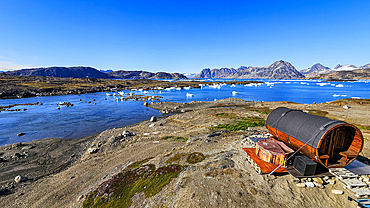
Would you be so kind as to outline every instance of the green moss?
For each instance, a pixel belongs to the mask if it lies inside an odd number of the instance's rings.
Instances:
[[[186,138],[182,137],[167,136],[165,136],[161,138],[161,140],[165,140],[172,139],[172,141],[180,141],[185,142],[188,140]]]
[[[176,137],[175,136],[174,141],[180,141],[185,142],[188,140],[186,138],[182,137]]]
[[[245,107],[246,110],[257,112],[263,114],[268,115],[274,110],[266,107],[264,108],[262,107],[258,108],[254,107]]]
[[[165,136],[160,139],[162,140],[167,140],[173,138],[173,136]]]
[[[186,160],[188,163],[193,164],[198,163],[204,160],[205,158],[205,157],[202,153],[196,152],[189,154]]]
[[[179,161],[180,159],[186,155],[187,154],[177,154],[175,155],[167,160],[166,159],[166,163],[171,163]]]
[[[265,121],[263,118],[257,117],[249,117],[247,118],[243,118],[243,120],[236,121],[236,124],[219,124],[218,126],[210,128],[213,130],[218,129],[226,129],[230,131],[235,131],[244,130],[250,127],[264,126],[265,125]]]
[[[137,193],[143,192],[148,198],[159,193],[165,185],[169,183],[171,179],[177,177],[178,175],[185,167],[177,164],[167,166],[155,169],[155,165],[151,164],[142,165],[150,159],[145,159],[147,160],[138,161],[132,164],[124,171],[114,176],[109,180],[103,183],[95,190],[91,192],[83,203],[83,207],[130,207],[132,203],[131,198]]]
[[[370,130],[370,126],[357,125],[355,126],[359,129],[366,130]]]

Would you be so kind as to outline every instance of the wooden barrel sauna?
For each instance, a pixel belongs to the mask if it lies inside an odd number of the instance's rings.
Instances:
[[[283,142],[294,150],[298,150],[303,154],[315,161],[329,168],[339,167],[343,167],[351,163],[358,155],[362,151],[363,145],[363,137],[361,131],[356,127],[343,121],[334,120],[306,113],[299,110],[291,109],[283,107],[279,107],[271,112],[267,118],[266,123],[267,129],[274,138]]]
[[[283,143],[284,142],[268,139],[264,139],[259,141],[256,143],[256,154],[258,157],[266,162],[273,163],[271,164],[286,166],[286,162],[285,159],[289,157],[294,151]]]

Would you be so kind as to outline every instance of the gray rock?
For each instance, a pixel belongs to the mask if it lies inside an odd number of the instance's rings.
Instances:
[[[324,185],[321,184],[316,182],[313,182],[315,186],[319,188],[324,189]]]
[[[301,182],[299,178],[294,178],[293,177],[292,182],[296,184]]]
[[[231,159],[227,158],[223,158],[219,160],[219,168],[223,169],[227,168],[231,168],[235,166],[235,162]]]
[[[34,148],[34,146],[33,146],[29,145],[31,146],[26,146],[22,147],[22,150],[28,150]]]
[[[341,190],[332,190],[331,192],[334,194],[338,195],[342,195],[344,192]]]
[[[156,116],[152,116],[150,119],[150,122],[156,122],[157,120]]]
[[[16,183],[20,183],[21,182],[29,180],[27,179],[29,178],[19,175],[14,178],[14,179]]]
[[[23,145],[20,141],[19,143],[14,143],[12,144],[12,148],[21,147]]]
[[[306,184],[304,183],[297,183],[296,186],[300,188],[302,188],[306,187]]]
[[[21,156],[21,154],[20,153],[16,153],[11,157],[16,158],[20,158]]]
[[[209,134],[208,133],[207,137],[212,137],[221,135],[221,133],[217,132],[213,132]]]
[[[94,154],[98,152],[100,150],[97,148],[90,148],[87,150],[89,153],[90,154]]]

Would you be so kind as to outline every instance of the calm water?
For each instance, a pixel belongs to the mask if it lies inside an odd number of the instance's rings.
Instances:
[[[132,124],[149,119],[152,115],[159,116],[160,112],[143,106],[143,102],[127,101],[117,101],[114,96],[106,96],[106,93],[96,93],[92,94],[55,96],[51,97],[41,97],[18,99],[0,100],[0,106],[15,104],[40,102],[44,104],[40,106],[22,106],[14,107],[22,109],[27,108],[27,111],[11,112],[0,112],[0,145],[30,141],[38,139],[55,137],[62,138],[77,138],[100,132],[109,128],[120,127]],[[183,102],[190,102],[194,100],[202,101],[234,97],[252,101],[290,101],[307,104],[315,102],[318,103],[336,100],[342,98],[348,98],[357,97],[370,99],[370,83],[365,81],[353,82],[339,82],[327,83],[316,80],[305,81],[297,80],[260,80],[266,83],[259,85],[239,85],[205,86],[201,89],[183,89],[179,90],[173,89],[157,91],[135,91],[134,94],[157,95],[163,96],[162,101]],[[60,102],[70,102],[75,105],[72,107],[61,106],[61,110],[57,110],[57,104]],[[27,133],[20,138],[16,135],[21,132]],[[96,101],[96,105],[92,104]],[[86,103],[90,101],[93,103]]]

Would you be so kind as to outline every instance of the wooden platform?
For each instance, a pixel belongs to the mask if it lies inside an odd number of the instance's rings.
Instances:
[[[252,163],[253,166],[258,166],[258,168],[255,167],[258,173],[259,172],[261,174],[270,173],[278,167],[278,166],[264,161],[259,158],[256,154],[255,151],[257,150],[254,148],[242,148],[247,154],[247,160]],[[281,167],[274,172],[275,173],[286,173],[288,172],[285,168]],[[254,161],[254,165],[253,163]]]

